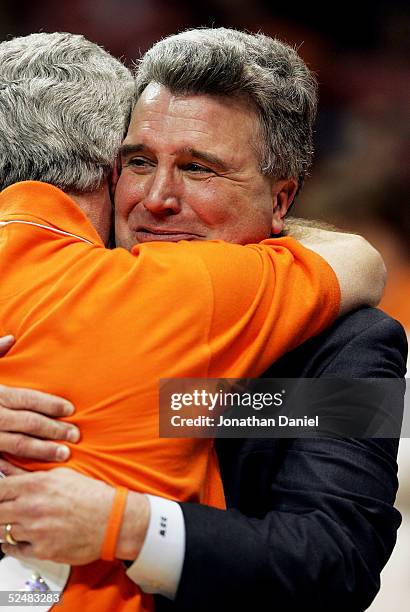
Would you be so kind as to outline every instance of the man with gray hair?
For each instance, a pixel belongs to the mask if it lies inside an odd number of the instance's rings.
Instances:
[[[294,51],[276,40],[223,30],[203,30],[174,36],[159,43],[143,58],[137,77],[139,99],[121,152],[122,168],[116,191],[117,242],[129,248],[137,242],[220,238],[241,243],[260,240],[283,229],[283,219],[310,165],[312,149],[311,139],[316,100],[314,79]],[[187,554],[176,604],[182,609],[221,609],[230,604],[244,610],[256,602],[271,602],[297,610],[308,595],[311,599],[304,609],[328,610],[330,593],[337,588],[340,606],[368,600],[373,595],[369,584],[377,575],[390,547],[396,519],[390,503],[394,485],[387,473],[394,462],[394,446],[347,442],[308,440],[265,444],[263,448],[255,441],[237,457],[266,457],[266,466],[260,465],[260,486],[244,497],[250,478],[243,475],[248,468],[237,467],[244,480],[233,493],[228,484],[228,499],[242,498],[236,505],[259,521],[190,504],[182,504],[187,527]],[[349,324],[354,335],[376,325],[382,345],[386,335],[399,340],[401,332],[385,317],[367,312],[339,325],[340,342]],[[366,518],[370,496],[380,525],[376,531],[385,541],[386,549],[371,566],[362,556],[375,533]],[[300,579],[300,566],[305,563],[313,541],[317,542],[318,556],[305,580]],[[374,502],[373,488],[365,474],[372,472],[385,482],[385,491]],[[343,559],[344,574],[331,575],[324,570],[337,559]],[[333,374],[332,367],[343,374],[342,363],[321,363],[323,373]],[[352,464],[364,466],[355,486],[351,484]],[[208,596],[197,587],[202,571],[206,576]],[[394,353],[392,375],[399,375],[400,358]],[[387,472],[375,458],[381,454],[389,457]],[[354,510],[364,489],[369,489],[369,498],[361,499],[361,511]],[[351,375],[368,375],[364,362]],[[357,574],[352,593],[349,572]],[[304,534],[299,551],[296,543],[301,529]],[[321,575],[326,575],[326,592],[322,591]],[[354,548],[350,540],[354,535],[358,541]],[[168,594],[173,590],[167,586],[161,591]],[[286,375],[298,375],[296,367]],[[330,247],[325,240],[319,249]],[[271,486],[276,491],[270,500]]]
[[[288,45],[260,34],[254,35],[220,28],[188,31],[165,39],[154,45],[141,59],[136,76],[138,101],[122,151],[123,168],[117,191],[116,222],[117,242],[130,248],[133,242],[158,239],[157,232],[135,231],[140,220],[155,226],[160,231],[177,221],[178,228],[186,223],[197,229],[198,235],[241,243],[264,239],[282,230],[284,217],[301,187],[312,161],[313,149],[312,136],[317,104],[316,79],[295,51]],[[200,186],[190,189],[191,196],[185,209],[176,207],[174,195],[182,191],[178,183],[181,168],[193,165]],[[154,197],[160,201],[162,186],[169,203],[159,209],[161,202],[147,202],[154,208],[151,217],[146,220],[143,206],[136,209],[137,198],[142,198],[142,191],[152,179],[155,168]],[[130,180],[141,189],[141,194],[134,191],[131,197],[122,197],[123,182],[128,187]],[[219,210],[215,205],[212,191],[218,188]],[[138,157],[136,146],[142,148],[137,164],[132,159]],[[215,210],[210,214],[207,195]],[[133,165],[131,178],[128,169],[130,159]],[[167,137],[161,142],[161,133],[165,132]],[[183,147],[184,138],[191,146]],[[173,132],[167,129],[167,123],[173,127]],[[147,144],[141,142],[144,134]],[[201,157],[206,150],[210,155]]]
[[[113,162],[127,129],[133,101],[135,88],[134,80],[129,70],[120,62],[93,43],[80,36],[55,34],[36,34],[23,38],[18,38],[2,43],[1,52],[1,101],[3,109],[1,116],[0,135],[3,153],[0,159],[1,189],[23,180],[40,180],[57,186],[66,192],[91,193],[100,188],[112,168]],[[24,138],[25,151],[18,144]],[[47,50],[48,57],[44,58],[44,44]],[[82,96],[78,95],[81,86]]]

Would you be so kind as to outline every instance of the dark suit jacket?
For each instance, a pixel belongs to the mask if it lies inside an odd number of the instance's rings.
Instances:
[[[255,610],[334,612],[358,612],[366,609],[379,589],[379,575],[394,546],[401,515],[393,508],[397,488],[396,467],[397,439],[343,439],[310,439],[218,440],[217,447],[227,499],[228,511],[182,502],[187,534],[186,556],[176,601],[172,604],[161,597],[157,597],[157,610],[176,610],[187,612],[251,612]],[[332,328],[282,358],[265,374],[270,377],[401,377],[405,376],[406,340],[402,326],[376,309],[361,309],[338,320]]]

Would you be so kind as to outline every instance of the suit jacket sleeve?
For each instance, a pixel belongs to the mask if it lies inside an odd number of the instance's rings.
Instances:
[[[401,515],[392,507],[397,490],[396,465],[397,439],[328,439],[308,439],[247,441],[228,458],[222,470],[230,509],[223,511],[200,505],[182,503],[187,535],[186,556],[176,600],[172,605],[158,597],[158,608],[191,612],[233,610],[237,612],[255,610],[360,611],[366,609],[378,591],[380,573],[394,546]],[[406,338],[400,325],[379,311],[372,309],[362,309],[339,320],[331,330],[310,341],[275,364],[268,376],[400,377],[405,374]]]

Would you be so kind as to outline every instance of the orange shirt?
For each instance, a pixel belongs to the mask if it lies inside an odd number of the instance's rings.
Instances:
[[[60,190],[44,183],[26,182],[11,186],[0,194],[0,277],[0,334],[12,333],[17,343],[0,363],[0,379],[3,384],[35,388],[65,397],[74,403],[77,412],[68,419],[79,427],[83,436],[79,445],[73,445],[68,467],[113,484],[174,499],[206,503],[211,501],[207,492],[212,484],[214,503],[224,504],[212,443],[206,439],[158,439],[158,379],[177,377],[258,377],[275,359],[330,324],[339,310],[340,294],[335,274],[324,260],[289,237],[248,246],[211,242],[150,243],[136,246],[131,254],[122,249],[106,250],[94,229],[74,202]],[[73,610],[80,605],[89,612],[150,609],[151,602],[125,574],[121,563],[96,562],[87,566],[73,568],[60,611]],[[49,469],[57,465],[23,461],[14,462],[30,470]]]

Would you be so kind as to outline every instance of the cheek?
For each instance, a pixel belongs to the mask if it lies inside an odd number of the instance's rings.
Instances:
[[[256,181],[251,190],[249,190],[247,212],[245,214],[248,218],[250,223],[258,230],[259,234],[263,233],[263,239],[270,235],[273,218],[273,209],[274,203],[270,183],[265,179]]]
[[[247,221],[248,228],[250,228],[252,241],[258,242],[267,238],[270,236],[272,229],[273,214],[272,203],[270,200],[265,203],[262,199],[256,206],[252,205],[248,210],[248,214],[243,216]]]
[[[272,218],[272,202],[269,190],[260,188],[256,181],[255,185],[247,185],[231,193],[229,198],[224,201],[226,216],[224,223],[224,235],[228,236],[228,239],[242,244],[251,243],[256,243],[269,237],[271,232]]]
[[[141,186],[138,181],[137,182],[133,176],[126,172],[123,172],[118,179],[114,197],[116,213],[116,218],[120,220],[126,220],[134,207],[138,204],[142,197],[142,191]]]
[[[115,217],[114,221],[115,231],[115,240],[116,246],[122,247],[128,250],[130,250],[134,244],[135,240],[132,233],[129,228],[127,223],[127,219],[120,215],[120,214],[116,207],[115,212]]]
[[[117,184],[114,196],[115,210],[115,237],[116,245],[130,250],[136,241],[128,226],[128,220],[129,216],[136,204],[136,195],[132,184],[127,177],[121,175],[117,183]]]
[[[211,227],[218,226],[226,222],[234,216],[236,210],[233,193],[228,193],[218,185],[216,181],[212,181],[205,182],[199,182],[192,185],[185,191],[186,201],[190,203],[190,206],[198,217],[207,225]]]

